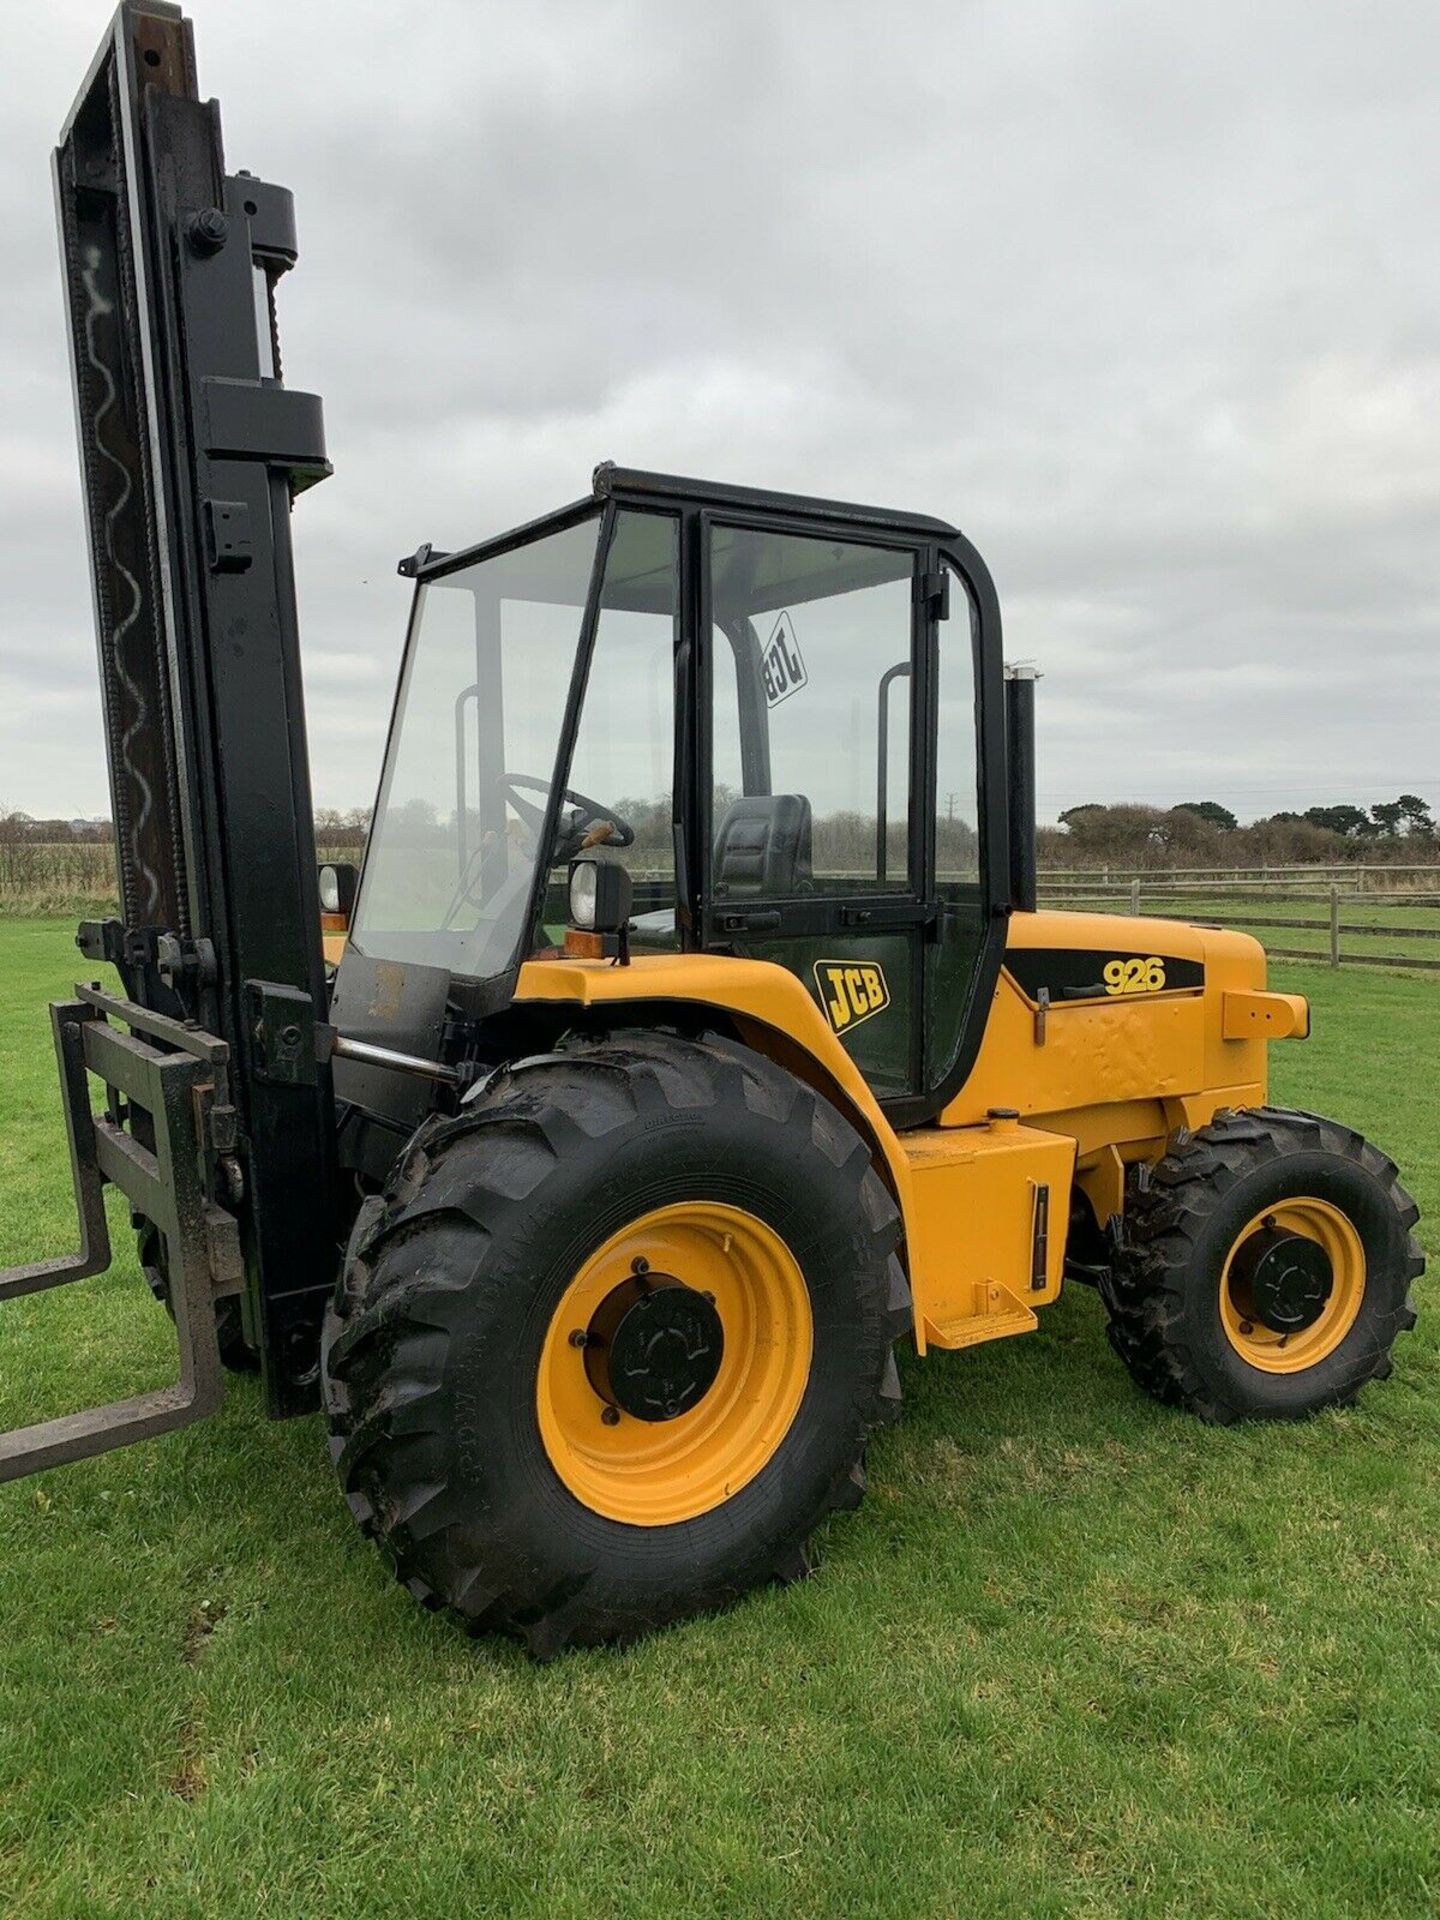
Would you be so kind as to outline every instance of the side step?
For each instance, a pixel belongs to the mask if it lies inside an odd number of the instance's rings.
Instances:
[[[992,1281],[973,1282],[974,1303],[970,1312],[962,1316],[938,1321],[926,1316],[924,1325],[928,1345],[948,1350],[955,1350],[1010,1335],[1032,1331],[1038,1324],[1038,1315],[1003,1284]]]
[[[208,1198],[212,1165],[220,1150],[233,1150],[234,1113],[228,1099],[228,1046],[217,1038],[92,988],[77,986],[74,1001],[52,1003],[51,1014],[68,1135],[80,1233],[79,1252],[0,1271],[0,1301],[86,1278],[108,1269],[112,1257],[102,1189],[113,1183],[164,1235],[181,1373],[175,1385],[0,1434],[0,1482],[97,1454],[203,1418],[220,1406],[225,1390],[214,1317],[216,1298],[241,1291],[244,1273],[235,1218]],[[89,1075],[106,1086],[105,1112],[91,1111]],[[109,1024],[112,1016],[132,1031]]]

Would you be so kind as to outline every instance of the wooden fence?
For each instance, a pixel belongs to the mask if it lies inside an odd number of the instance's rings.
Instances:
[[[1039,876],[1040,899],[1046,905],[1192,920],[1258,933],[1274,956],[1324,962],[1334,966],[1358,964],[1440,973],[1440,944],[1419,953],[1385,951],[1383,941],[1440,943],[1440,864],[1349,863],[1327,866],[1138,869],[1113,866],[1044,869]],[[107,842],[39,843],[0,842],[0,913],[65,912],[77,904],[113,900],[116,893],[113,847]],[[1272,945],[1269,936],[1288,932],[1324,935],[1312,946]],[[321,857],[357,860],[359,847],[322,848]],[[1403,925],[1384,917],[1404,910]]]
[[[1430,887],[1380,888],[1378,878],[1394,869],[1369,867],[1370,885],[1356,885],[1352,871],[1346,870],[1349,885],[1340,884],[1338,869],[1271,869],[1268,884],[1255,877],[1239,882],[1214,870],[1202,879],[1194,871],[1112,875],[1108,883],[1089,883],[1070,872],[1041,874],[1039,885],[1041,905],[1181,920],[1256,933],[1274,957],[1326,962],[1332,967],[1356,964],[1440,973],[1440,947],[1419,954],[1377,951],[1371,942],[1440,942],[1440,867],[1404,868],[1405,875],[1428,877]],[[1325,941],[1310,946],[1276,945],[1268,935],[1287,932],[1321,932]],[[1355,919],[1357,901],[1363,901],[1363,911],[1406,910],[1408,921]],[[1310,903],[1325,910],[1315,915],[1266,912],[1271,903],[1298,906]],[[1314,884],[1324,874],[1327,886]]]
[[[1328,889],[1369,898],[1393,894],[1407,899],[1418,894],[1440,896],[1440,860],[1421,863],[1356,862],[1238,867],[1140,867],[1117,864],[1083,867],[1058,866],[1039,869],[1041,887],[1076,888],[1091,891],[1132,885],[1137,879],[1146,889],[1159,888],[1171,893],[1228,891],[1249,892]]]

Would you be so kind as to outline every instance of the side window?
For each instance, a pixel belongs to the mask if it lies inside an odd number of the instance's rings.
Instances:
[[[934,1088],[944,1083],[959,1056],[985,936],[986,914],[980,891],[980,810],[977,729],[976,642],[978,615],[963,580],[951,569],[950,574],[950,617],[938,626],[936,874],[940,914],[937,936],[926,949],[925,1085]]]
[[[713,693],[711,743],[714,789],[714,814],[717,821],[734,800],[746,793],[745,764],[742,742],[753,735],[753,726],[742,725],[741,700],[749,682],[755,679],[745,649],[717,623],[712,629]]]
[[[961,888],[974,887],[979,881],[979,800],[975,660],[975,609],[963,580],[949,568],[951,617],[939,626],[936,872],[940,899],[953,899]]]
[[[914,558],[910,550],[719,526],[711,544],[714,894],[721,899],[909,890],[910,676]]]
[[[592,656],[567,784],[618,817],[635,834],[631,845],[606,847],[604,855],[626,866],[634,881],[637,937],[646,945],[675,945],[675,869],[673,827],[674,663],[679,596],[678,522],[670,516],[627,511],[620,515],[607,561]]]

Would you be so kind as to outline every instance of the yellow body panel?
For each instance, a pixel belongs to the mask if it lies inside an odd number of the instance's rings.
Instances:
[[[1124,1165],[1157,1156],[1176,1127],[1204,1125],[1219,1108],[1262,1105],[1267,1094],[1266,1042],[1308,1032],[1308,1010],[1302,997],[1265,993],[1265,950],[1247,934],[1170,922],[1105,915],[1040,911],[1011,917],[1006,952],[1029,948],[1157,953],[1198,962],[1205,968],[1204,988],[1126,994],[1122,997],[1053,1003],[1041,1013],[1004,967],[996,985],[984,1040],[971,1076],[940,1117],[942,1126],[973,1124],[994,1106],[1013,1107],[1037,1126],[1071,1136],[1078,1145],[1077,1180],[1101,1224],[1123,1207]]]
[[[1035,1307],[1055,1299],[1061,1287],[1071,1182],[1076,1152],[1074,1139],[1004,1120],[977,1127],[916,1129],[901,1136],[911,1166],[913,1203],[905,1228],[922,1342],[952,1348],[1033,1328]]]
[[[642,1000],[706,1005],[737,1022],[744,1036],[800,1078],[841,1095],[873,1142],[903,1215],[909,1216],[910,1174],[906,1154],[866,1082],[821,1013],[813,996],[796,976],[774,963],[726,956],[693,954],[636,955],[626,968],[606,961],[540,960],[522,964],[513,997],[515,1001],[571,1001],[587,1009]]]
[[[570,959],[530,960],[520,970],[514,1000],[568,1002],[589,1010],[639,1001],[703,1004],[728,1017],[747,1041],[834,1099],[866,1133],[902,1213],[918,1346],[959,1347],[1033,1327],[1036,1307],[1054,1299],[1061,1285],[1072,1183],[1085,1194],[1100,1225],[1123,1210],[1126,1166],[1158,1156],[1175,1128],[1201,1126],[1219,1109],[1264,1103],[1267,1041],[1309,1031],[1304,999],[1265,991],[1265,955],[1258,941],[1232,931],[1116,916],[1039,912],[1010,918],[1006,954],[1026,948],[1162,955],[1203,965],[1204,987],[1148,990],[1037,1006],[1003,967],[994,990],[982,1043],[971,1073],[932,1126],[897,1134],[803,981],[774,963],[717,955],[640,955],[628,966]],[[1038,1236],[1036,1213],[1043,1188],[1049,1230]],[[996,1110],[1013,1110],[1018,1120],[991,1119]]]
[[[1021,948],[1153,951],[1200,962],[1205,967],[1205,989],[1129,994],[1114,999],[1054,1002],[1037,1023],[1036,1008],[1004,968],[995,987],[984,1041],[969,1079],[940,1116],[941,1125],[962,1125],[981,1120],[992,1106],[1010,1106],[1046,1125],[1064,1113],[1084,1128],[1091,1109],[1135,1103],[1148,1107],[1149,1133],[1167,1132],[1163,1106],[1215,1094],[1212,1106],[1251,1104],[1265,1083],[1265,1034],[1227,1040],[1223,1028],[1223,998],[1230,991],[1254,991],[1264,988],[1265,956],[1260,944],[1245,934],[1115,916],[1041,912],[1012,916],[1006,954]],[[1121,1119],[1122,1129],[1135,1125],[1136,1115]]]

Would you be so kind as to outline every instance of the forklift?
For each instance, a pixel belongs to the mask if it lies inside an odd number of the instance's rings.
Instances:
[[[283,383],[275,289],[297,258],[292,196],[224,163],[217,106],[199,97],[190,23],[166,0],[124,0],[62,132],[55,167],[122,912],[80,928],[78,946],[120,984],[82,984],[51,1013],[80,1227],[79,1251],[0,1274],[0,1298],[80,1281],[110,1264],[105,1188],[124,1194],[146,1276],[175,1319],[180,1366],[174,1386],[0,1435],[0,1478],[12,1479],[201,1420],[221,1405],[226,1369],[255,1370],[269,1416],[324,1413],[343,1497],[414,1598],[549,1657],[570,1646],[627,1640],[806,1571],[816,1525],[863,1498],[866,1441],[900,1410],[897,1342],[930,1356],[1032,1331],[1067,1277],[1096,1287],[1116,1352],[1147,1393],[1211,1422],[1304,1417],[1387,1375],[1423,1263],[1395,1166],[1344,1123],[1267,1104],[1267,1045],[1308,1033],[1305,999],[1267,989],[1264,952],[1248,935],[1163,921],[1036,909],[1032,672],[1004,668],[996,589],[976,548],[947,520],[601,465],[583,499],[499,537],[402,561],[414,594],[373,822],[360,872],[316,863],[290,531],[296,499],[328,474],[320,400]]]

